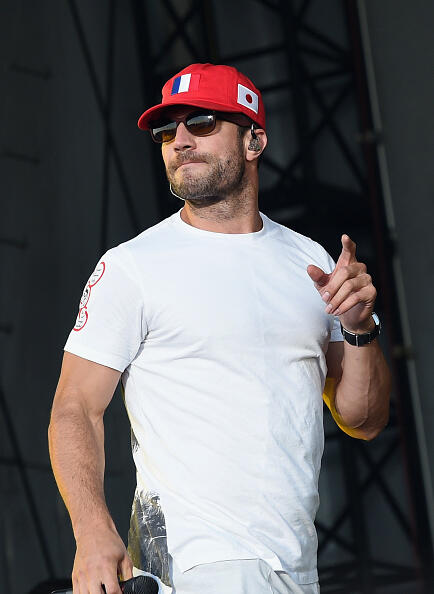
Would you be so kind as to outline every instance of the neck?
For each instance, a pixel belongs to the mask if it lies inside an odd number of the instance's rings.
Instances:
[[[201,229],[215,232],[228,233],[247,233],[256,232],[261,229],[263,224],[259,213],[257,187],[249,187],[236,196],[224,197],[215,197],[211,196],[198,199],[185,199],[185,204],[181,211],[181,218],[187,223]]]

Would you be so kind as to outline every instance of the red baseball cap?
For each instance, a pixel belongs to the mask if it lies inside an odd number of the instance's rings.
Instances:
[[[246,115],[261,128],[265,130],[265,112],[261,93],[246,76],[233,67],[224,65],[198,64],[188,66],[179,72],[166,82],[162,90],[162,103],[145,110],[138,121],[138,126],[143,130],[148,130],[151,122],[159,120],[166,108],[175,105],[193,106],[225,112],[241,113]]]

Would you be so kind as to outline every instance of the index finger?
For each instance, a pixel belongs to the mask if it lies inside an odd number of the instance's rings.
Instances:
[[[352,263],[357,262],[355,254],[356,250],[356,243],[352,241],[348,235],[344,234],[341,236],[342,250],[336,265],[337,269],[340,266],[347,266]]]

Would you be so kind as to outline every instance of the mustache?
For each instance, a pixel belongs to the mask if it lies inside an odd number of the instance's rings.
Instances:
[[[183,164],[187,162],[208,162],[207,158],[207,154],[202,154],[194,152],[189,152],[185,153],[181,153],[176,156],[173,160],[171,164],[170,169],[173,171]]]

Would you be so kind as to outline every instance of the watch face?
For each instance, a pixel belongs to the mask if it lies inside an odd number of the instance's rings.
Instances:
[[[376,325],[378,326],[380,325],[380,321],[379,318],[375,312],[372,312],[372,318],[373,318]]]

